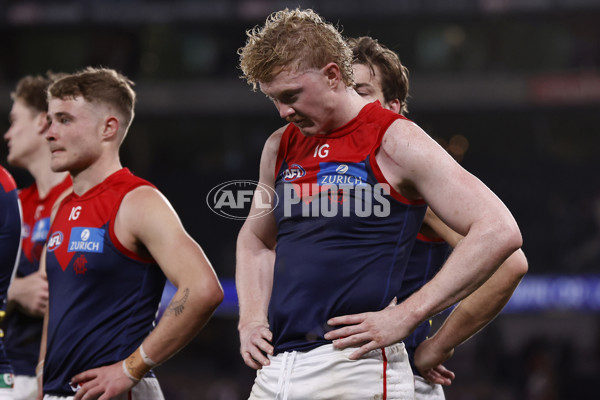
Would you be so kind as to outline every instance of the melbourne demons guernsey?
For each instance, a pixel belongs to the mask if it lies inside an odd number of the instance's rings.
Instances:
[[[289,124],[281,138],[276,167],[275,188],[278,200],[274,212],[278,228],[273,288],[269,309],[269,321],[276,353],[293,350],[305,351],[330,342],[324,339],[325,332],[330,329],[325,323],[331,317],[384,309],[400,290],[406,265],[414,240],[421,225],[426,207],[423,201],[409,201],[391,188],[375,161],[375,155],[390,124],[404,117],[382,108],[377,101],[365,106],[356,117],[343,126],[326,135],[313,137],[304,136],[295,125]]]
[[[151,331],[165,282],[165,276],[153,260],[144,260],[124,247],[117,239],[114,230],[115,218],[125,194],[140,186],[152,184],[134,176],[128,169],[121,169],[82,195],[70,194],[61,204],[52,225],[47,246],[47,270],[50,294],[47,346],[44,368],[44,393],[59,396],[73,396],[73,391],[69,385],[71,378],[79,373],[90,369],[115,363],[126,358],[137,348]]]
[[[450,247],[446,242],[441,239],[434,239],[419,233],[416,240],[409,259],[401,290],[398,294],[398,303],[404,300],[432,279],[433,277],[440,269],[449,255]],[[425,340],[429,334],[431,326],[431,320],[427,320],[420,324],[404,341],[413,373],[420,375],[414,364],[414,353],[419,344]]]
[[[7,292],[19,253],[21,229],[21,216],[17,191],[15,182],[10,174],[4,168],[0,166],[0,322],[4,317],[5,313]],[[0,375],[2,379],[0,382],[0,388],[10,387],[11,382],[4,382],[6,374],[13,372],[9,361],[6,355],[2,337],[2,331],[0,331]]]
[[[16,276],[22,278],[38,271],[41,253],[46,241],[50,226],[50,217],[53,206],[57,200],[73,184],[69,175],[62,182],[55,186],[42,198],[39,195],[38,189],[36,184],[20,190],[19,195],[23,212],[22,249],[17,269]],[[13,367],[16,375],[35,376],[35,368],[38,362],[43,322],[42,317],[33,317],[16,308],[7,315],[5,323],[7,354],[12,361]]]

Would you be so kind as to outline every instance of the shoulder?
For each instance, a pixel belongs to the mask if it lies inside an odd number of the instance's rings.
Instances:
[[[150,184],[144,183],[132,189],[125,194],[121,203],[120,210],[127,209],[128,212],[137,213],[143,213],[146,207],[162,206],[168,204],[168,202],[166,198],[160,191]]]
[[[264,151],[273,152],[277,152],[279,148],[282,138],[285,132],[290,125],[288,124],[281,127],[271,134],[265,143]]]
[[[415,123],[406,119],[397,119],[389,126],[382,140],[382,146],[393,149],[399,146],[402,148],[410,147],[411,142],[420,141],[426,138],[429,139],[429,136]]]
[[[146,185],[134,187],[123,198],[116,214],[116,221],[119,226],[125,228],[124,232],[128,232],[136,237],[142,236],[153,230],[160,229],[176,214],[173,208],[167,199],[159,190],[152,186]]]
[[[16,189],[16,184],[11,174],[4,168],[0,166],[0,184],[3,188],[5,192],[9,192]]]
[[[271,175],[271,171],[273,174],[277,163],[277,160],[282,139],[289,125],[290,124],[283,126],[271,134],[266,141],[262,151],[260,167],[261,171],[261,179],[266,179],[266,177]]]

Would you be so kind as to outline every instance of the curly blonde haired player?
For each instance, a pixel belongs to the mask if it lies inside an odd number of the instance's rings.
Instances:
[[[288,9],[271,14],[263,26],[249,30],[246,45],[239,50],[241,70],[245,79],[269,97],[288,124],[273,133],[265,144],[260,165],[260,183],[274,187],[280,199],[271,214],[246,220],[238,236],[236,280],[240,305],[239,330],[242,356],[247,365],[258,370],[250,399],[414,399],[414,381],[402,339],[428,318],[469,295],[483,283],[507,257],[520,248],[522,241],[518,226],[507,208],[484,184],[457,164],[453,158],[414,123],[359,96],[353,88],[352,52],[338,30],[312,10]],[[389,306],[400,289],[409,253],[422,222],[427,204],[453,229],[465,236],[435,278],[397,306]],[[257,191],[250,217],[264,210],[266,199]]]
[[[69,171],[73,181],[73,193],[62,201],[52,221],[45,257],[49,288],[49,302],[41,348],[38,372],[43,383],[37,399],[109,399],[160,400],[165,399],[151,370],[183,348],[203,327],[223,298],[223,292],[212,267],[201,248],[185,231],[177,215],[165,197],[150,183],[135,176],[120,164],[119,150],[134,116],[135,94],[130,80],[113,70],[88,68],[80,72],[59,79],[49,87],[48,128],[45,134],[51,153],[51,168],[55,171]],[[153,326],[166,278],[178,288],[159,323]]]
[[[415,377],[415,400],[441,400],[445,398],[442,385],[450,385],[455,375],[441,364],[453,355],[454,349],[482,328],[497,315],[509,299],[528,269],[527,261],[522,250],[518,250],[505,261],[485,284],[459,303],[440,330],[420,347],[427,337],[430,329],[430,321],[426,321],[404,340]],[[379,101],[383,107],[401,114],[408,113],[407,102],[409,89],[408,70],[401,62],[397,54],[371,37],[348,38],[349,44],[353,51],[354,59],[353,67],[356,91],[364,98],[370,101]],[[428,208],[423,224],[411,253],[401,292],[397,295],[400,301],[417,290],[435,275],[444,262],[447,243],[454,248],[463,237],[449,228]]]

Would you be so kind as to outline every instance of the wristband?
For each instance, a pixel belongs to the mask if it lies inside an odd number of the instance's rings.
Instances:
[[[135,352],[131,354],[128,358],[124,360],[123,366],[127,373],[127,375],[135,381],[139,381],[144,377],[146,373],[152,369],[144,361],[140,351],[140,348],[138,347]]]
[[[128,370],[127,366],[126,365],[126,361],[124,360],[122,364],[122,367],[125,374],[129,379],[135,383],[138,383],[140,380],[131,375],[131,374]]]
[[[144,362],[148,367],[153,368],[157,366],[158,364],[151,359],[146,353],[143,347],[143,344],[139,346],[140,353]]]

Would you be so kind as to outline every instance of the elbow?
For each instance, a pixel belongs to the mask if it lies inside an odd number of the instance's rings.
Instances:
[[[210,309],[214,312],[219,305],[223,302],[224,298],[224,292],[218,280],[213,286],[205,292],[205,304],[210,307]]]
[[[219,282],[216,277],[208,282],[203,282],[195,286],[195,294],[194,301],[196,305],[195,308],[201,315],[212,315],[220,304],[223,302],[224,296],[224,292]]]
[[[514,220],[509,222],[504,223],[499,226],[497,226],[495,234],[501,249],[504,260],[505,259],[520,249],[523,243],[522,235],[515,221]]]
[[[528,263],[527,259],[525,255],[521,249],[518,249],[509,259],[510,263],[509,263],[511,275],[513,276],[513,280],[518,282],[525,276],[528,271]]]

